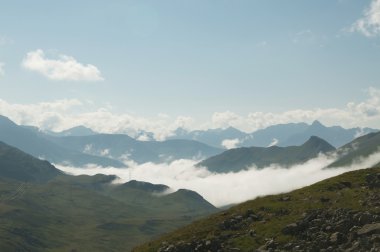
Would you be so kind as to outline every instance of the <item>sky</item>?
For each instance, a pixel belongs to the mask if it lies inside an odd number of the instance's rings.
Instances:
[[[232,126],[248,132],[274,124],[318,120],[328,125],[341,125],[345,127],[366,126],[378,128],[380,121],[380,0],[294,0],[290,1],[270,0],[196,0],[189,1],[157,0],[112,1],[84,0],[50,1],[46,0],[24,1],[19,0],[7,1],[0,0],[0,113],[19,123],[34,125],[45,129],[60,130],[82,124],[102,132],[127,132],[131,129],[153,131],[158,139],[164,139],[174,128],[201,129]]]

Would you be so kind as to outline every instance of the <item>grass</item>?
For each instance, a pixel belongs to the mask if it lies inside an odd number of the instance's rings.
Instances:
[[[264,243],[264,239],[270,237],[275,237],[277,241],[285,243],[290,241],[293,237],[282,234],[282,229],[287,225],[301,219],[303,214],[313,209],[330,208],[345,208],[364,211],[372,210],[367,207],[362,205],[360,201],[366,198],[368,193],[368,188],[362,186],[364,182],[367,173],[380,173],[380,168],[369,169],[350,172],[341,175],[289,193],[262,197],[240,204],[225,211],[217,213],[179,229],[171,233],[164,235],[158,239],[144,244],[134,249],[135,252],[150,251],[156,251],[164,241],[173,244],[182,241],[188,242],[196,240],[200,240],[222,235],[232,234],[236,237],[229,240],[231,244],[242,251],[246,251],[259,248]],[[261,215],[265,221],[254,222],[237,230],[224,230],[220,228],[220,224],[224,221],[234,216],[246,214],[248,210],[253,210],[256,214]],[[248,235],[250,229],[254,229],[257,235],[254,239]],[[351,182],[351,187],[341,188],[341,182]],[[290,201],[284,201],[280,199],[284,197],[290,197]],[[325,198],[330,199],[326,202],[322,202],[320,198]]]
[[[163,206],[159,207],[153,203],[149,204],[150,197],[140,191],[138,197],[145,198],[146,206],[137,205],[121,196],[113,197],[111,191],[90,186],[92,178],[96,183],[102,179],[98,176],[93,178],[87,176],[73,177],[61,176],[47,183],[24,183],[12,180],[0,179],[0,251],[13,251],[17,250],[28,251],[128,251],[134,246],[166,232],[170,231],[189,223],[201,215],[208,214],[207,210],[191,213],[186,211],[181,204],[173,205],[167,213]],[[134,192],[130,190],[124,192],[130,197]]]

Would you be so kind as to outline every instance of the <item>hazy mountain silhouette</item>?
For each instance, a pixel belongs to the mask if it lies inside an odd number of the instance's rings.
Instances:
[[[108,166],[121,167],[125,165],[119,161],[110,159],[110,158],[95,156],[68,149],[58,145],[48,140],[43,134],[22,126],[19,126],[4,116],[0,116],[0,140],[25,152],[38,158],[42,158],[47,160],[50,162],[59,164],[62,163],[67,163],[76,166],[83,166],[89,164],[96,164],[102,166]]]

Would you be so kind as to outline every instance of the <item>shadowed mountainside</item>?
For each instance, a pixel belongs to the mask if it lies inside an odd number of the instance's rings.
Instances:
[[[246,147],[228,150],[218,155],[205,160],[199,163],[198,166],[203,166],[211,171],[218,172],[236,172],[250,167],[255,166],[259,169],[262,168],[267,167],[273,164],[278,164],[282,166],[289,166],[306,162],[306,161],[316,157],[321,153],[326,154],[334,151],[336,149],[324,140],[317,137],[312,137],[301,146],[280,147],[274,146],[265,148],[263,147],[254,147],[246,148]]]
[[[328,166],[333,167],[345,166],[353,164],[358,158],[363,158],[363,159],[368,157],[372,154],[376,153],[380,151],[380,132],[376,133],[372,133],[362,136],[347,144],[338,149],[337,153],[339,157],[338,160]]]
[[[105,166],[122,167],[126,165],[116,160],[109,159],[109,158],[90,155],[62,147],[50,141],[37,132],[16,124],[7,118],[0,115],[0,141],[15,147],[37,158],[44,158],[50,162],[59,164],[64,163],[68,163],[75,166],[83,166],[87,164],[96,164],[100,166]]]

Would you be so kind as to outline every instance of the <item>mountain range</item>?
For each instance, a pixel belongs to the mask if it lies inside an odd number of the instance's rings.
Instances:
[[[48,136],[48,139],[52,142],[62,147],[81,152],[99,156],[103,156],[122,161],[126,160],[131,160],[137,163],[141,163],[152,162],[156,163],[163,162],[168,162],[179,159],[200,159],[209,157],[221,153],[223,150],[192,140],[184,140],[148,141],[138,141],[126,135],[120,134],[95,134],[97,135],[83,136],[59,137],[54,137]]]
[[[126,135],[120,134],[98,134],[83,127],[79,127],[66,131],[66,133],[48,134],[33,127],[17,125],[9,119],[0,115],[0,140],[38,158],[45,159],[52,163],[78,166],[84,166],[89,164],[93,164],[104,167],[126,167],[125,160],[130,160],[137,163],[154,162],[167,162],[178,159],[199,159],[206,158],[221,153],[223,150],[192,140],[143,141],[136,140]],[[65,136],[69,132],[71,136]]]
[[[149,162],[157,163],[168,162],[179,159],[190,159],[203,160],[197,165],[206,167],[212,172],[236,172],[251,166],[255,166],[259,169],[274,164],[278,164],[282,166],[289,166],[305,162],[315,157],[320,153],[324,154],[333,152],[335,148],[334,144],[330,144],[326,139],[332,139],[336,144],[348,141],[359,133],[376,131],[368,128],[363,129],[355,128],[347,130],[340,127],[326,127],[316,120],[311,126],[304,123],[277,125],[252,133],[249,137],[242,132],[230,127],[224,130],[219,129],[204,131],[196,131],[189,133],[181,129],[177,129],[177,135],[184,138],[196,138],[214,145],[224,137],[245,139],[242,143],[258,144],[257,146],[243,147],[225,151],[198,141],[186,139],[171,139],[164,141],[140,141],[123,134],[99,134],[88,128],[80,126],[58,133],[49,133],[30,126],[20,126],[14,123],[6,117],[0,116],[0,140],[36,157],[44,159],[57,164],[71,165],[81,167],[90,164],[106,167],[126,167],[126,161],[132,161],[138,164]],[[359,145],[364,146],[368,139],[379,134],[373,132],[344,145],[335,152],[340,159],[330,166],[347,164],[353,161],[350,155],[356,157],[360,154],[364,155],[377,150],[376,144],[377,138],[368,144],[367,150],[359,153],[355,148]],[[276,138],[276,144],[272,146],[259,147],[266,144]],[[324,136],[323,140],[318,135]],[[305,139],[303,143],[298,142]]]
[[[337,148],[348,143],[360,135],[364,135],[372,132],[376,132],[379,130],[368,128],[356,128],[346,129],[339,126],[326,127],[318,121],[314,121],[312,124],[300,123],[281,124],[270,126],[264,129],[261,129],[251,133],[246,133],[232,127],[224,129],[215,129],[191,131],[187,131],[183,129],[177,129],[169,139],[190,139],[202,142],[215,147],[224,148],[223,141],[228,140],[236,140],[236,147],[267,147],[272,145],[276,145],[282,147],[301,145],[312,136],[316,136],[325,140],[335,147]]]
[[[378,129],[366,128],[354,128],[346,129],[340,126],[334,126],[328,127],[315,120],[312,124],[302,123],[293,123],[273,125],[250,133],[246,133],[237,129],[232,127],[189,131],[182,128],[176,129],[171,136],[167,137],[167,140],[179,139],[184,140],[194,140],[216,148],[226,148],[226,145],[222,143],[227,140],[233,140],[237,143],[235,147],[267,147],[272,145],[276,145],[281,147],[294,146],[300,145],[307,141],[311,136],[317,136],[327,141],[336,148],[338,148],[350,142],[357,137],[370,133],[379,131]],[[24,126],[51,136],[89,136],[99,134],[91,129],[84,126],[78,126],[59,132],[55,132],[47,130],[41,130],[35,127],[29,126]],[[155,141],[153,133],[145,131],[139,131],[130,136],[137,140],[150,141]]]
[[[122,162],[105,157],[96,156],[87,154],[63,147],[56,144],[47,139],[43,133],[39,133],[35,131],[16,124],[4,116],[0,116],[0,141],[1,141],[17,148],[35,157],[45,159],[53,163],[67,163],[76,166],[84,166],[87,164],[96,164],[103,166],[123,167],[124,165]]]

